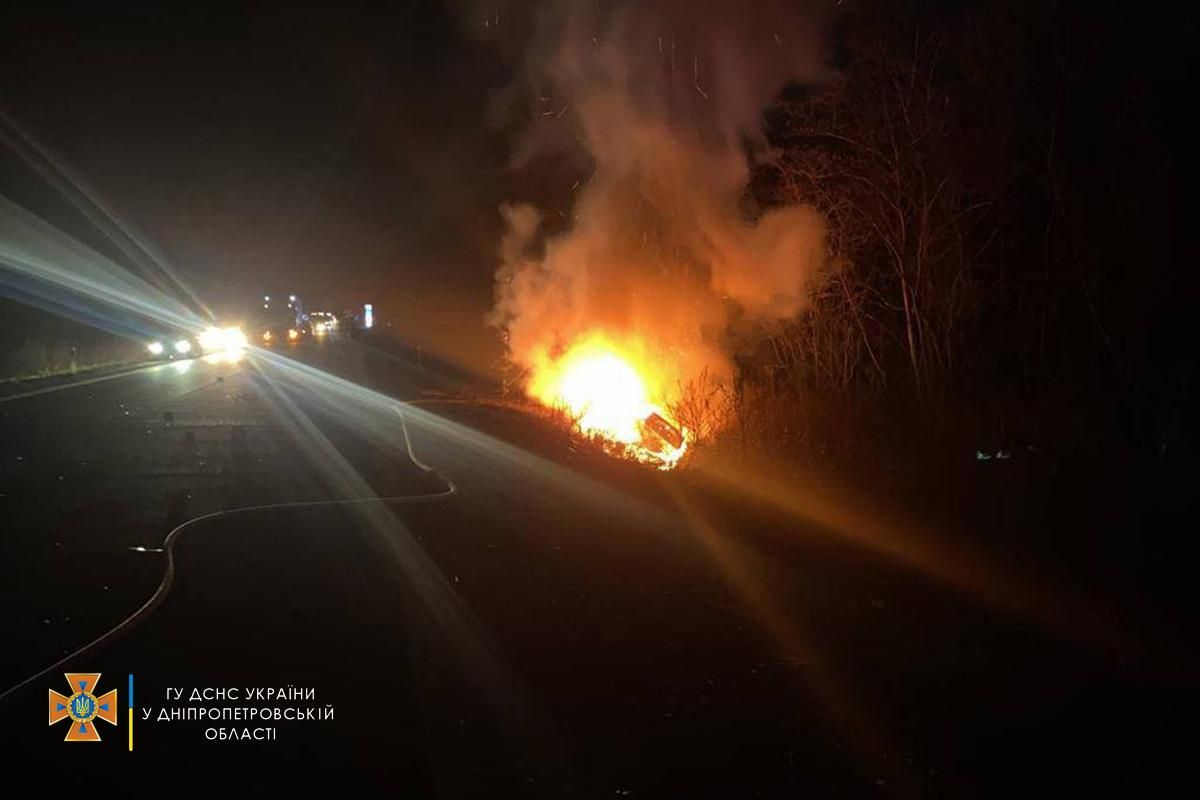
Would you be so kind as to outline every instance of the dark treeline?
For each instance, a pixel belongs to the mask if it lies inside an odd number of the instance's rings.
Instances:
[[[771,331],[765,345],[742,363],[743,385],[763,401],[742,407],[769,408],[771,398],[880,409],[891,419],[925,418],[1004,445],[1031,443],[1064,450],[1117,448],[1159,459],[1191,455],[1195,366],[1192,301],[1183,280],[1195,262],[1186,198],[1196,148],[1187,135],[1196,19],[1135,5],[997,2],[929,2],[900,11],[889,2],[846,4],[834,28],[837,83],[788,91],[766,119],[774,155],[757,169],[747,203],[815,202],[828,218],[830,263],[810,312]]]

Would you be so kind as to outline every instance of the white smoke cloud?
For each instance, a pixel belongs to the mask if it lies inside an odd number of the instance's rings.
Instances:
[[[503,207],[507,233],[501,245],[492,322],[506,329],[511,358],[520,366],[536,371],[580,338],[600,329],[613,342],[657,367],[655,393],[669,403],[677,386],[704,371],[723,377],[731,371],[730,315],[733,308],[741,319],[766,320],[791,317],[804,309],[809,288],[824,259],[824,225],[817,211],[804,206],[771,209],[754,221],[747,218],[742,203],[750,175],[749,154],[762,148],[762,112],[788,82],[824,79],[817,12],[790,4],[759,4],[654,2],[616,3],[575,2],[550,6],[539,13],[532,42],[524,50],[524,81],[531,119],[514,151],[514,165],[582,148],[592,172],[577,188],[567,229],[552,231],[543,212],[523,203]]]

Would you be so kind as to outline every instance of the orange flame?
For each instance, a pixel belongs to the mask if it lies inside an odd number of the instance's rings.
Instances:
[[[615,345],[603,333],[595,332],[579,338],[557,358],[542,357],[533,371],[528,389],[529,395],[546,406],[565,410],[581,433],[601,440],[607,452],[666,469],[675,468],[688,448],[687,431],[672,420],[670,415],[655,399],[649,386],[663,383],[662,376],[656,376],[652,365],[642,362]]]

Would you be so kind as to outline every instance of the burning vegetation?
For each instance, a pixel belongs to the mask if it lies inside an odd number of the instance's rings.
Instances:
[[[598,440],[606,452],[665,469],[676,467],[687,452],[689,431],[674,421],[668,411],[653,400],[647,376],[655,374],[653,364],[642,363],[610,342],[602,332],[594,332],[585,336],[558,357],[548,359],[532,372],[528,388],[530,396],[547,406],[561,410],[581,434]]]
[[[521,202],[501,207],[506,222],[492,323],[505,330],[511,362],[521,370],[529,398],[565,412],[582,435],[603,440],[607,452],[666,468],[677,465],[698,433],[669,410],[689,404],[688,387],[712,383],[726,387],[732,382],[734,352],[758,327],[795,316],[807,306],[811,283],[824,261],[824,222],[814,208],[798,203],[758,211],[745,206],[751,164],[747,153],[762,144],[761,111],[787,82],[815,74],[818,50],[808,24],[790,11],[732,16],[718,4],[698,4],[684,26],[671,5],[635,4],[604,9],[572,3],[542,17],[540,34],[529,56],[530,122],[517,149],[516,167],[529,166],[542,157],[582,148],[587,170],[572,190],[570,214]]]
[[[1178,156],[1145,126],[1111,127],[1112,119],[1167,119],[1171,105],[1079,106],[1076,81],[1107,97],[1111,76],[1090,70],[1088,37],[1069,42],[1044,33],[1042,61],[1027,61],[1027,28],[1003,3],[965,15],[891,14],[889,3],[756,3],[567,0],[528,7],[529,18],[487,31],[523,70],[517,85],[497,95],[497,110],[521,130],[512,153],[525,194],[506,203],[491,323],[504,331],[510,361],[532,401],[570,409],[563,368],[586,343],[598,341],[638,374],[647,402],[696,449],[707,437],[728,444],[737,430],[737,451],[789,458],[801,452],[875,459],[881,426],[897,441],[925,447],[928,419],[947,431],[1033,431],[1044,440],[1069,435],[1082,447],[1111,422],[1108,396],[1118,392],[1156,424],[1142,428],[1140,411],[1127,418],[1133,439],[1152,449],[1181,436],[1179,372],[1121,373],[1107,367],[1123,336],[1147,354],[1188,340],[1156,306],[1181,296],[1174,285],[1129,279],[1128,264],[1146,261],[1120,217],[1159,231],[1163,220],[1143,198],[1174,185],[1167,168],[1155,188],[1095,193],[1130,152],[1146,155],[1127,176],[1138,187],[1145,169]],[[1086,167],[1071,162],[1063,143],[1098,130],[1105,157]],[[1161,320],[1164,330],[1120,322],[1130,297],[1140,302],[1131,318]],[[1064,30],[1056,8],[1032,15],[1042,32]],[[1158,261],[1174,263],[1173,238],[1164,235]],[[1086,376],[1088,391],[1075,390],[1062,375]],[[613,442],[632,439],[632,413]],[[574,406],[573,416],[585,420],[592,400]],[[1162,363],[1186,364],[1192,353],[1181,351]],[[1084,406],[1089,425],[1075,424]],[[1114,36],[1124,25],[1107,18]]]

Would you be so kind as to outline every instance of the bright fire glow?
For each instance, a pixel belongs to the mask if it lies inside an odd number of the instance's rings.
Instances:
[[[535,399],[548,406],[567,411],[579,431],[607,442],[606,450],[611,453],[626,456],[667,469],[674,467],[687,449],[686,433],[652,397],[645,376],[650,372],[643,364],[640,370],[632,358],[624,354],[603,336],[598,334],[582,338],[558,358],[549,360],[533,374],[528,391]]]

